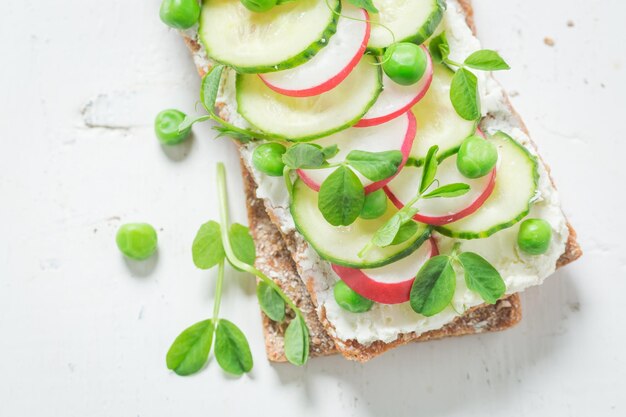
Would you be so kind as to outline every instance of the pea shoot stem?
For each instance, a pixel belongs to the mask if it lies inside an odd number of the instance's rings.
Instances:
[[[219,319],[218,320],[221,299],[224,276],[224,269],[225,263],[223,259],[218,265],[218,273],[215,294],[215,298],[213,312],[213,325],[216,326]]]
[[[228,208],[228,198],[226,186],[226,173],[224,163],[217,163],[217,182],[219,202],[219,207],[222,243],[226,257],[233,266],[243,271],[254,275],[277,292],[286,303],[294,312],[298,317],[304,320],[304,316],[300,310],[293,302],[273,280],[258,269],[239,260],[234,253],[229,239],[228,232],[230,224]]]

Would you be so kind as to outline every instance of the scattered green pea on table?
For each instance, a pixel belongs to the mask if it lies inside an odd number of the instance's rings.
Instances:
[[[154,124],[155,133],[160,142],[165,145],[173,145],[181,143],[190,136],[191,126],[180,132],[178,128],[185,118],[187,116],[182,112],[175,109],[167,109],[162,111],[156,116]]]
[[[134,260],[144,260],[150,257],[156,252],[158,240],[156,230],[150,224],[144,223],[129,223],[121,225],[116,236],[116,243],[120,251],[127,257]]]

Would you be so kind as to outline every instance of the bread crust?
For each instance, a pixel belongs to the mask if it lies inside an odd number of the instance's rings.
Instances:
[[[311,338],[310,352],[312,357],[328,355],[339,352],[348,359],[364,362],[390,349],[414,341],[426,341],[448,337],[504,330],[513,326],[521,320],[521,302],[518,294],[509,295],[493,305],[484,304],[470,309],[463,315],[439,329],[417,335],[413,332],[400,335],[395,341],[388,343],[378,341],[366,346],[354,340],[343,340],[335,336],[335,329],[327,319],[324,308],[317,310],[317,303],[313,280],[300,266],[306,254],[307,243],[293,232],[286,235],[281,233],[272,208],[256,197],[256,183],[242,159],[242,174],[244,181],[249,222],[251,231],[255,240],[258,255],[256,266],[275,280],[305,315]],[[283,337],[286,325],[274,322],[262,313],[267,356],[272,361],[285,362]],[[569,236],[565,251],[557,261],[557,269],[577,259],[582,255],[582,251],[576,239],[576,232],[568,222]],[[470,0],[458,0],[466,17],[466,22],[475,34],[475,28],[472,6]],[[507,96],[507,103],[510,111],[524,132],[528,132],[522,120],[513,108]],[[194,39],[183,37],[191,52],[198,52],[200,47]],[[206,71],[198,65],[198,71],[202,77]]]

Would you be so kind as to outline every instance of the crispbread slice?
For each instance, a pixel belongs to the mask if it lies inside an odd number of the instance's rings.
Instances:
[[[366,361],[394,347],[413,341],[424,341],[445,337],[503,330],[516,324],[521,318],[521,306],[517,293],[506,297],[494,305],[483,305],[475,307],[442,328],[418,335],[414,333],[404,334],[391,343],[375,342],[367,346],[362,345],[353,340],[342,340],[333,336],[335,328],[326,320],[324,309],[318,315],[315,308],[315,296],[311,277],[302,276],[302,270],[298,270],[306,250],[306,242],[294,233],[283,236],[276,226],[277,222],[270,207],[256,197],[254,180],[246,167],[242,165],[250,227],[256,242],[258,255],[257,267],[273,278],[302,310],[306,317],[311,336],[311,356],[321,356],[341,352],[346,358],[361,361]],[[271,361],[285,361],[283,343],[284,325],[273,322],[263,315],[263,321],[267,355]],[[576,233],[568,223],[570,233],[565,251],[556,264],[560,267],[579,258],[582,252],[576,240]],[[465,14],[468,26],[474,31],[473,11],[469,0],[458,0]],[[192,52],[197,56],[200,46],[192,39],[185,35],[185,41]],[[206,70],[206,63],[196,60],[198,71],[202,77]],[[511,114],[518,119],[519,125],[526,131],[521,119],[509,104]]]

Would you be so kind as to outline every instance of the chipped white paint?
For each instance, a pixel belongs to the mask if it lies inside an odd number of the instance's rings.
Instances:
[[[262,335],[250,279],[236,272],[227,280],[223,314],[239,324],[250,338],[256,364],[253,375],[236,380],[223,376],[213,360],[206,371],[192,378],[179,378],[165,371],[164,355],[172,339],[183,327],[210,315],[214,274],[194,270],[188,250],[198,224],[217,215],[213,170],[215,161],[223,159],[235,174],[238,163],[230,143],[211,140],[208,126],[198,126],[193,141],[179,148],[162,149],[152,135],[152,118],[159,109],[174,106],[193,113],[199,84],[192,62],[176,32],[165,29],[157,19],[158,0],[92,2],[69,0],[46,2],[27,0],[4,5],[0,18],[0,45],[3,51],[0,72],[0,256],[0,409],[0,415],[93,416],[252,415],[273,406],[276,415],[435,416],[617,416],[626,414],[624,296],[626,292],[626,246],[619,230],[626,230],[621,196],[616,196],[618,180],[626,181],[623,159],[626,148],[619,125],[626,112],[622,15],[626,14],[625,2],[517,0],[475,0],[479,33],[485,45],[503,51],[515,70],[498,75],[506,87],[520,93],[513,98],[552,169],[568,215],[579,230],[586,257],[524,296],[525,317],[521,325],[508,332],[403,347],[363,366],[336,358],[314,359],[304,369],[266,363]],[[112,242],[120,222],[146,220],[159,228],[160,254],[144,264],[121,260]],[[240,178],[229,176],[234,219],[245,222]],[[551,48],[542,42],[547,36],[556,42]]]

